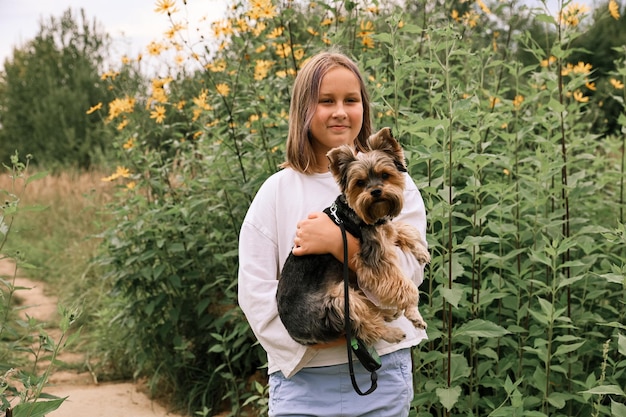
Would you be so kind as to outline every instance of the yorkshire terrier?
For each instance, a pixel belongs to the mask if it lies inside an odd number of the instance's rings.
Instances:
[[[345,145],[328,151],[330,169],[342,192],[332,205],[324,211],[337,224],[343,223],[347,232],[360,239],[360,251],[355,256],[356,274],[351,273],[349,295],[350,318],[354,335],[369,346],[381,339],[395,344],[407,337],[402,330],[385,324],[403,313],[417,328],[425,329],[426,325],[417,308],[419,294],[416,284],[402,273],[395,246],[412,255],[421,263],[429,263],[430,256],[417,229],[407,224],[391,221],[402,211],[406,168],[402,148],[393,137],[389,128],[384,128],[368,138],[368,151],[355,154],[351,147]],[[294,256],[290,254],[282,270],[277,291],[278,313],[293,340],[305,345],[330,342],[344,335],[344,298],[343,265],[331,254]]]

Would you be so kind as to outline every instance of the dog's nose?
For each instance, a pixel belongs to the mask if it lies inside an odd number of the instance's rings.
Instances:
[[[382,194],[382,190],[378,188],[376,188],[370,192],[371,196],[377,198],[381,196]]]

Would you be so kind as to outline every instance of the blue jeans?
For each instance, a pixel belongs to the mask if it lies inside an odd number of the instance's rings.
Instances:
[[[270,395],[269,402],[269,417],[407,417],[413,395],[412,366],[410,349],[403,349],[396,352],[381,356],[382,365],[378,372],[378,387],[374,392],[366,396],[361,396],[356,393],[351,382],[348,364],[302,369],[289,379],[285,378],[281,372],[275,372],[269,376]],[[371,386],[370,375],[354,356],[354,371],[359,388],[363,393]]]

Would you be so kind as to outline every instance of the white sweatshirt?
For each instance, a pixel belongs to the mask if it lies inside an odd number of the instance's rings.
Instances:
[[[274,174],[262,185],[249,208],[241,229],[239,240],[239,260],[238,295],[239,303],[255,335],[268,355],[269,374],[280,370],[288,378],[304,367],[328,366],[347,362],[346,345],[329,348],[319,349],[301,345],[292,339],[280,320],[277,309],[276,292],[281,269],[293,246],[297,223],[307,217],[309,213],[322,211],[334,201],[340,191],[331,173],[307,175],[288,168]],[[424,238],[426,230],[426,216],[423,200],[415,184],[407,173],[403,212],[393,221],[402,221],[415,225]],[[390,344],[382,340],[376,344],[376,350],[381,355],[415,345],[427,338],[426,331],[415,329],[406,317],[402,316],[389,324],[400,327],[407,333],[407,338],[398,344]],[[420,285],[423,279],[424,265],[420,265],[411,255],[407,255],[397,249],[406,275],[413,278],[415,284]]]

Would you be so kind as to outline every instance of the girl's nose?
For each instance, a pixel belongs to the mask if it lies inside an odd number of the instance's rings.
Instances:
[[[333,113],[333,117],[339,117],[337,118],[344,117],[345,117],[347,113],[346,112],[344,108],[343,104],[339,103],[335,108]]]

